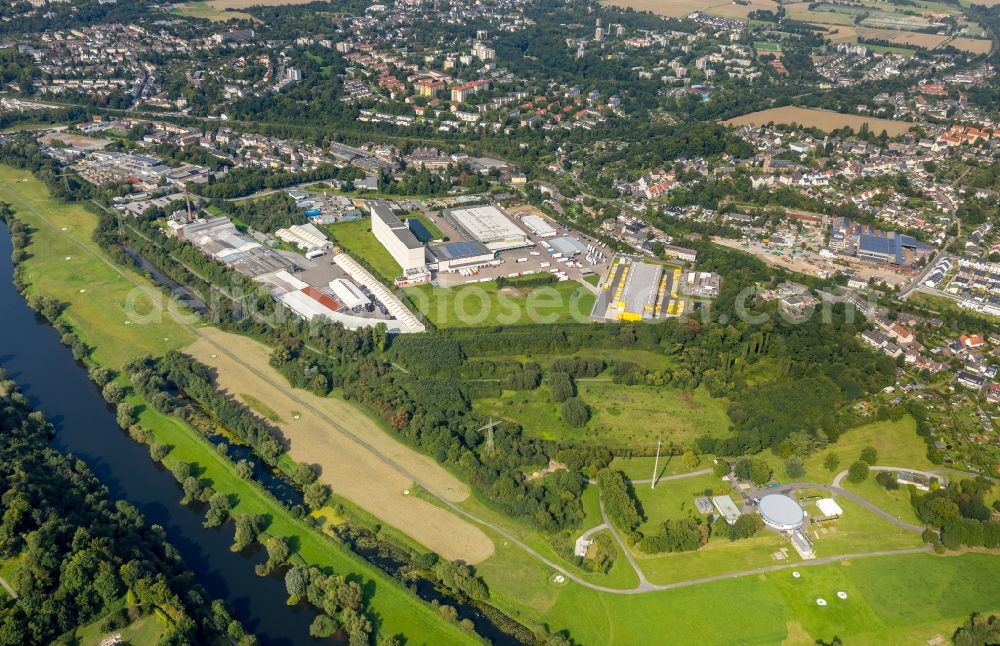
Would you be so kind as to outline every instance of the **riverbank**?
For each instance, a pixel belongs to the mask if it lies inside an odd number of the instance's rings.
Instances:
[[[27,172],[0,165],[0,199],[11,204],[19,218],[32,228],[32,239],[21,275],[31,293],[57,298],[67,305],[61,316],[92,350],[90,359],[96,364],[118,370],[127,359],[148,354],[157,355],[186,345],[195,338],[192,332],[169,316],[150,316],[148,326],[132,325],[127,308],[131,302],[144,313],[155,313],[149,306],[162,298],[162,294],[148,279],[129,269],[118,266],[90,239],[98,218],[82,206],[62,204],[48,197],[44,186]],[[237,475],[232,464],[219,455],[203,437],[178,419],[159,414],[133,394],[129,401],[139,409],[139,425],[149,429],[157,442],[172,447],[163,464],[169,467],[181,461],[193,464],[201,480],[235,500],[234,513],[262,515],[270,520],[265,530],[269,534],[290,537],[292,557],[364,583],[369,612],[380,635],[405,635],[410,643],[477,643],[479,638],[442,619],[431,606],[420,601],[401,584],[389,578],[349,550],[292,517],[284,507]]]

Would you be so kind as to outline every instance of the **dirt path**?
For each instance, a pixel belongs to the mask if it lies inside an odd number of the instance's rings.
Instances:
[[[336,399],[321,397],[290,387],[284,377],[268,365],[269,349],[249,338],[220,331],[214,328],[197,329],[200,339],[186,349],[186,353],[216,370],[218,386],[234,396],[247,394],[262,401],[279,414],[283,421],[276,424],[289,446],[289,453],[295,460],[319,466],[321,481],[330,485],[333,490],[447,559],[478,563],[492,555],[495,546],[483,531],[446,510],[404,492],[417,482],[438,496],[455,503],[468,498],[469,491],[466,485],[430,459],[402,445],[351,404]]]

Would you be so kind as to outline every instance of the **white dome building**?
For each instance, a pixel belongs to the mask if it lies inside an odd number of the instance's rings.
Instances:
[[[765,524],[780,531],[793,531],[800,528],[805,519],[805,512],[796,500],[786,495],[780,494],[769,494],[760,499],[758,510]]]

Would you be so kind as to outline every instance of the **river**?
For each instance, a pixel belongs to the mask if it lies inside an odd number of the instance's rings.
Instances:
[[[89,379],[86,369],[74,360],[70,349],[60,344],[59,334],[30,308],[12,284],[11,243],[7,227],[0,223],[0,363],[37,409],[43,411],[55,427],[54,447],[81,458],[108,488],[113,498],[127,500],[141,511],[148,523],[162,525],[169,541],[179,550],[186,564],[213,598],[223,599],[248,630],[258,635],[262,644],[290,645],[314,642],[307,630],[316,613],[311,607],[287,607],[285,585],[279,577],[257,577],[252,566],[267,559],[261,548],[244,554],[230,552],[234,528],[230,522],[218,529],[202,528],[202,512],[179,504],[183,493],[171,474],[150,460],[146,447],[137,443],[118,427],[114,411],[107,406],[95,385]]]

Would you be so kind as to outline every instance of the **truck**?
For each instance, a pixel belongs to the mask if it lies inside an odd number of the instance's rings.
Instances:
[[[313,217],[321,215],[321,209],[317,208],[311,208],[304,211],[304,214],[308,217]]]
[[[325,255],[326,251],[324,250],[314,250],[306,253],[305,256],[308,260],[312,260],[319,257]]]

